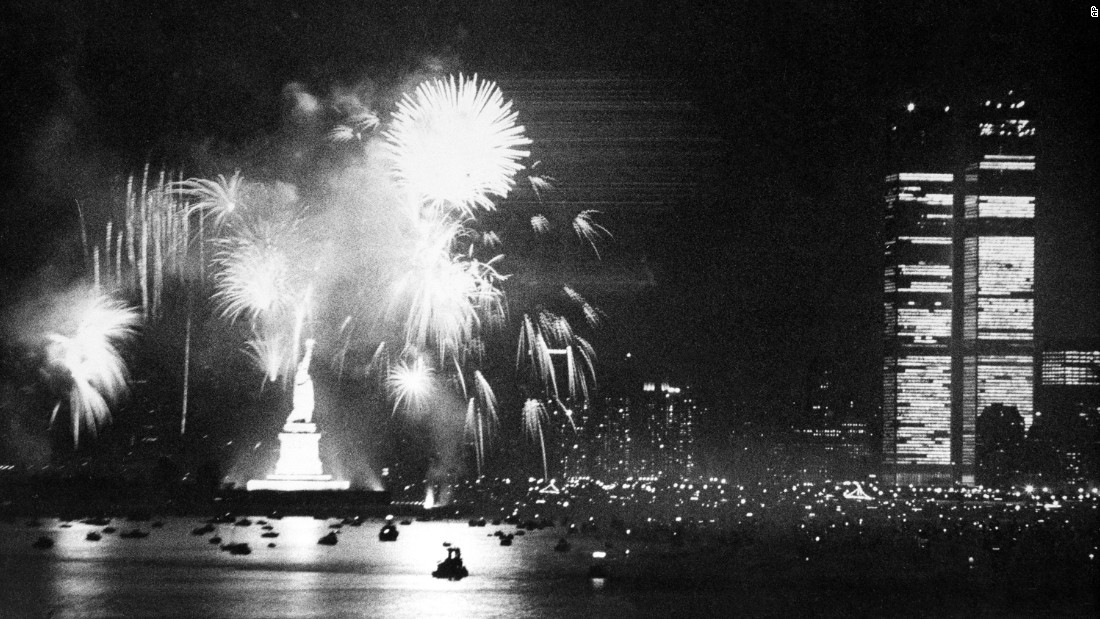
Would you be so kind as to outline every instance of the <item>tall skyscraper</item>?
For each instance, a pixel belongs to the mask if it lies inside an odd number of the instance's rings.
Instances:
[[[954,179],[949,163],[953,150],[952,129],[953,121],[949,107],[926,109],[911,105],[891,129],[890,173],[885,180],[884,357],[883,442],[884,465],[900,482],[920,482],[951,475],[952,451],[951,341]]]
[[[956,210],[956,276],[961,286],[956,292],[955,320],[960,338],[955,353],[957,412],[952,430],[957,435],[952,455],[959,468],[958,478],[965,483],[973,483],[975,460],[975,422],[978,415],[993,403],[1016,407],[1028,428],[1032,423],[1035,373],[1034,320],[1036,169],[1035,129],[1028,101],[1010,91],[1005,99],[984,101],[975,114],[977,132],[962,186],[963,207]]]
[[[892,127],[885,201],[883,440],[884,464],[900,483],[918,483],[947,478],[973,484],[975,460],[975,420],[982,411],[994,404],[1016,407],[1028,427],[1033,415],[1034,358],[1034,224],[1036,197],[1034,125],[1028,101],[1010,91],[1004,100],[985,102],[972,111],[910,104]]]

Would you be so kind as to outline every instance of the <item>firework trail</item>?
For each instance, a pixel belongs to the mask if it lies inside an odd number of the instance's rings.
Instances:
[[[67,374],[71,381],[68,398],[74,443],[79,444],[81,426],[85,426],[95,435],[100,426],[110,421],[110,406],[121,398],[127,390],[127,368],[117,348],[133,336],[140,320],[137,310],[94,288],[89,296],[78,303],[75,325],[70,331],[47,333],[46,362],[50,369]],[[51,418],[51,425],[60,406],[60,401]]]
[[[139,182],[132,174],[127,181],[121,223],[108,219],[105,224],[101,245],[97,243],[90,249],[90,267],[94,286],[140,295],[143,313],[146,317],[159,315],[163,297],[163,289],[171,274],[178,275],[182,283],[185,279],[191,243],[187,207],[180,193],[172,190],[165,171],[161,171],[156,179],[150,179],[150,168],[147,164]],[[87,245],[86,222],[81,211],[82,242]]]
[[[266,380],[273,382],[277,380],[280,375],[287,372],[287,360],[290,359],[289,352],[290,348],[280,333],[271,333],[264,335],[257,333],[246,344],[246,352],[256,365],[264,371]]]
[[[573,227],[575,232],[580,239],[589,243],[598,258],[600,257],[596,242],[603,236],[611,237],[610,232],[603,226],[593,221],[592,216],[601,212],[589,209],[581,212],[576,215],[573,221]]]
[[[475,371],[474,376],[475,382],[476,396],[468,398],[465,426],[465,434],[474,447],[475,459],[480,477],[484,465],[485,451],[493,431],[499,422],[496,411],[497,403],[496,397],[489,383],[480,371]]]
[[[536,399],[528,399],[523,406],[523,411],[524,431],[531,440],[538,438],[541,450],[543,469],[543,479],[549,479],[544,433],[543,427],[548,421],[546,410],[542,403]]]
[[[550,229],[550,224],[548,219],[543,214],[537,214],[532,216],[530,221],[532,229],[537,233],[542,234],[548,233]]]

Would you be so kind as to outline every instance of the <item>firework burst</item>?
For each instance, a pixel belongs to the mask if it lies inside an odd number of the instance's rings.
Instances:
[[[384,134],[393,163],[393,175],[407,193],[416,218],[422,206],[457,214],[463,219],[472,218],[477,210],[494,210],[491,196],[505,197],[514,185],[514,175],[524,167],[519,161],[530,154],[521,148],[532,142],[524,136],[524,128],[517,124],[517,114],[493,82],[460,76],[425,81],[400,101],[391,126]]]
[[[398,280],[395,287],[392,308],[405,317],[406,344],[421,350],[435,349],[441,359],[446,356],[462,357],[479,335],[483,324],[498,325],[503,321],[505,313],[504,295],[499,285],[505,278],[495,267],[501,256],[485,261],[473,258],[472,249],[464,254],[454,254],[450,247],[459,229],[456,225],[439,226],[435,235],[428,235],[413,257],[409,268]]]
[[[292,218],[288,221],[257,219],[242,227],[239,234],[219,240],[220,248],[213,261],[217,271],[214,277],[216,288],[214,299],[221,314],[232,322],[243,315],[254,322],[261,316],[286,312],[298,304],[306,274],[302,268],[302,242],[298,233],[298,218]]]
[[[219,175],[217,180],[193,178],[171,184],[169,189],[189,200],[190,204],[187,211],[187,215],[197,212],[202,212],[204,217],[212,217],[215,227],[221,227],[231,215],[238,214],[244,182],[238,170],[228,179],[223,175]]]
[[[410,360],[402,360],[388,370],[387,384],[394,399],[394,413],[403,405],[409,410],[422,411],[433,388],[434,369],[418,356]]]
[[[99,427],[110,421],[110,406],[125,394],[127,387],[127,369],[117,347],[134,336],[140,315],[136,310],[96,289],[89,298],[80,301],[74,329],[67,333],[50,332],[47,336],[47,364],[53,369],[67,373],[71,381],[69,401],[74,443],[79,444],[81,426],[85,426],[95,434]],[[54,416],[59,408],[55,407]]]

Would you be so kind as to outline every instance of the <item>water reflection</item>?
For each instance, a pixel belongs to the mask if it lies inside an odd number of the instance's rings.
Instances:
[[[90,617],[321,617],[342,616],[425,617],[536,616],[583,615],[594,598],[605,594],[592,588],[584,576],[593,548],[578,543],[575,553],[554,553],[553,546],[561,533],[535,531],[517,539],[513,547],[501,547],[491,528],[469,527],[464,523],[418,522],[400,528],[397,542],[378,541],[382,521],[368,522],[359,527],[329,528],[337,522],[297,516],[268,521],[279,536],[265,539],[257,517],[249,527],[219,525],[216,532],[227,543],[248,543],[253,551],[248,555],[232,555],[208,541],[215,533],[197,536],[190,534],[200,521],[170,518],[162,529],[140,528],[151,533],[146,539],[120,539],[115,532],[94,543],[85,539],[88,532],[104,528],[74,522],[72,528],[59,528],[57,521],[45,521],[42,529],[0,523],[0,548],[6,588],[27,599],[17,602],[14,593],[0,594],[0,603],[16,609],[16,616]],[[430,573],[446,555],[445,541],[460,547],[471,576],[458,582],[431,578]],[[39,535],[49,535],[56,543],[52,550],[38,551],[30,546]],[[337,529],[336,546],[318,545],[318,538]],[[134,528],[134,523],[112,522],[120,533]]]

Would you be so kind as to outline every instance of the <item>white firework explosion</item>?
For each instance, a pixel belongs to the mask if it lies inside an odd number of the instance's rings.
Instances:
[[[515,174],[524,167],[519,161],[530,154],[521,148],[532,143],[524,134],[524,127],[517,125],[517,116],[494,82],[460,76],[425,81],[399,102],[390,127],[384,134],[392,162],[394,176],[407,193],[415,219],[423,206],[453,214],[463,219],[472,218],[477,210],[494,210],[492,196],[505,197],[513,187]]]
[[[71,379],[69,401],[74,443],[79,444],[81,426],[85,426],[95,434],[99,427],[110,421],[110,405],[126,394],[128,375],[126,366],[117,347],[134,336],[140,317],[138,310],[98,290],[93,290],[88,297],[79,301],[76,307],[75,327],[68,332],[52,332],[47,335],[47,364],[53,368],[66,372]],[[54,410],[55,417],[61,403]]]

